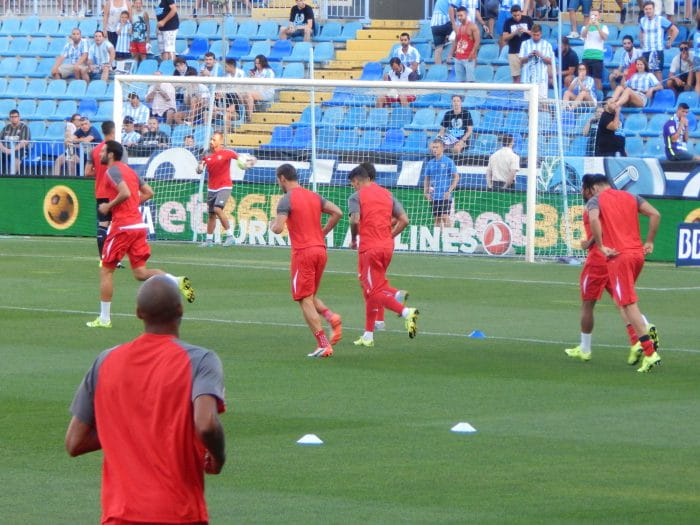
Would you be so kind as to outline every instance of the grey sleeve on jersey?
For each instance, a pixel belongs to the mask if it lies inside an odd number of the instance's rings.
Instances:
[[[319,195],[319,197],[322,210],[328,200],[323,197],[324,196]]]
[[[114,165],[110,167],[109,167],[107,171],[107,175],[113,180],[115,185],[119,185],[123,180],[123,177],[121,172],[118,166]]]
[[[107,356],[114,348],[104,351],[98,356],[84,377],[76,392],[69,411],[79,420],[88,425],[95,426],[94,399],[97,384],[99,368]]]
[[[291,209],[291,198],[289,193],[285,193],[278,203],[276,212],[279,214],[283,214],[289,216]]]
[[[638,209],[645,203],[647,202],[644,198],[638,195],[635,195],[636,200]]]
[[[598,196],[597,195],[593,197],[586,203],[586,210],[590,212],[591,210],[598,209],[600,208]]]
[[[202,395],[211,395],[217,398],[220,412],[224,411],[225,401],[225,396],[223,378],[223,366],[218,356],[213,352],[209,350],[178,341],[188,353],[192,364],[193,375],[192,396],[192,401]]]
[[[405,213],[404,209],[400,201],[398,201],[392,194],[392,216],[395,217],[399,217],[400,215]]]
[[[348,199],[348,210],[349,214],[360,214],[360,205],[359,196],[358,192],[354,192]]]

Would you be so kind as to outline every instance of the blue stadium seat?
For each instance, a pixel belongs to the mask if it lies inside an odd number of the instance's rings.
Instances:
[[[620,35],[620,31],[619,27],[615,24],[607,24],[608,30],[608,36],[606,42],[610,43],[618,41]],[[620,43],[614,45],[621,45],[621,41]]]
[[[405,130],[424,130],[433,125],[435,118],[435,111],[430,108],[422,108],[417,110],[415,114],[411,123],[405,126]]]
[[[258,22],[254,20],[246,20],[239,25],[236,35],[236,38],[246,38],[251,40],[255,40],[257,36],[258,28]]]
[[[195,37],[197,30],[197,21],[190,19],[185,19],[180,21],[180,24],[178,29],[177,38],[186,39],[191,39]]]
[[[688,91],[680,93],[676,102],[677,105],[683,102],[687,104],[690,108],[691,113],[695,109],[697,109],[700,104],[700,97],[698,97],[697,93],[693,91]]]
[[[206,144],[206,140],[208,131],[206,126],[194,126],[194,131],[193,136],[195,143],[198,147],[204,147]]]
[[[48,120],[57,120],[62,121],[74,114],[78,112],[77,109],[77,104],[75,100],[61,100],[57,105],[56,111],[53,115],[48,117]]]
[[[348,108],[343,118],[343,121],[335,125],[340,129],[351,129],[356,128],[364,124],[367,118],[367,108],[360,106],[353,106]]]
[[[318,128],[317,137],[317,144],[320,149],[326,150],[331,149],[336,142],[338,133],[338,130],[335,128],[328,127]]]
[[[49,123],[46,128],[44,139],[50,141],[58,141],[62,144],[64,139],[65,133],[65,122],[61,121],[55,121]]]
[[[227,54],[227,58],[233,58],[239,60],[250,53],[251,47],[250,41],[246,38],[236,38],[233,42]]]
[[[54,88],[57,95],[52,98],[56,99],[79,100],[85,97],[87,86],[86,82],[80,78],[75,80],[71,81],[64,93],[60,95],[60,86],[58,85]],[[50,92],[51,86],[47,86],[47,96]]]
[[[663,50],[664,60],[664,69],[669,68],[674,57],[680,54],[680,51],[678,47],[673,47]]]
[[[106,83],[100,79],[91,81],[86,90],[85,96],[89,98],[93,98],[97,100],[104,100],[105,98]]]
[[[40,54],[36,55],[46,58],[50,58],[55,59],[62,51],[67,41],[63,38],[53,38],[48,44],[46,50]]]
[[[217,40],[212,42],[208,51],[214,54],[217,60],[221,60],[227,55],[228,51],[228,44],[222,40]]]
[[[270,142],[259,147],[262,149],[284,149],[288,148],[293,138],[294,132],[293,128],[288,126],[277,126],[272,131]]]
[[[505,66],[500,66],[496,68],[493,79],[493,82],[498,83],[512,83],[512,77],[511,72],[509,66],[503,65]]]
[[[295,128],[294,136],[290,146],[294,149],[309,149],[311,142],[311,128],[307,126],[300,126]]]
[[[19,31],[14,35],[19,36],[30,36],[34,34],[39,30],[40,24],[40,20],[38,16],[29,16],[22,21]]]
[[[634,136],[626,138],[625,150],[628,156],[633,157],[642,157],[644,149],[644,143],[642,138],[638,136]]]
[[[474,154],[481,155],[490,155],[496,151],[499,147],[496,135],[491,133],[480,133],[476,135],[476,138],[472,137],[471,143],[469,151]]]
[[[387,128],[394,128],[401,129],[410,123],[413,117],[413,109],[406,107],[394,107],[389,117],[389,120],[387,124]]]
[[[639,42],[639,38],[640,26],[637,24],[629,24],[622,27],[619,32],[620,40],[625,36],[628,35],[632,37],[634,42]]]
[[[297,42],[293,47],[290,54],[282,59],[283,62],[308,62],[310,55],[311,43],[307,42]]]
[[[30,42],[26,52],[26,56],[31,57],[42,57],[44,52],[46,52],[50,41],[46,38],[40,38],[34,37]]]
[[[267,57],[270,53],[271,47],[269,43],[265,41],[257,41],[252,43],[253,44],[248,55],[241,58],[241,60],[248,61],[253,61],[257,55],[262,55]]]
[[[179,55],[187,60],[199,60],[203,59],[204,55],[209,49],[209,44],[207,39],[201,38],[194,38],[191,43],[189,47],[185,53]]]
[[[380,151],[397,153],[401,151],[403,146],[404,140],[404,133],[402,129],[395,129],[388,129],[385,134],[384,138],[378,149]]]
[[[298,121],[291,124],[292,127],[303,126],[311,126],[311,106],[307,106],[302,112],[300,116]],[[319,125],[323,116],[323,112],[320,106],[316,105],[314,109],[314,114],[316,122],[316,125]]]
[[[493,67],[490,65],[477,65],[475,69],[475,82],[480,83],[489,83],[493,81]]]
[[[98,21],[94,18],[82,18],[78,24],[78,28],[80,29],[83,38],[91,38],[98,27]],[[69,30],[67,34],[70,34],[70,30]]]
[[[31,33],[31,36],[36,37],[56,36],[61,34],[59,32],[60,22],[57,18],[47,18],[42,21],[37,31]]]
[[[519,133],[523,134],[528,132],[528,113],[521,111],[510,111],[505,117],[503,129],[508,131],[510,133]],[[482,129],[483,125],[479,125],[478,128]]]
[[[646,115],[639,113],[641,114],[634,114],[630,115],[625,119],[623,127],[624,134],[629,137],[638,135],[647,128],[647,119]]]
[[[14,37],[10,42],[8,46],[0,48],[0,56],[5,56],[9,57],[18,56],[24,56],[29,46],[29,39],[25,37]]]
[[[332,106],[324,111],[322,119],[319,126],[327,126],[334,127],[341,123],[344,119],[346,107],[342,106]]]
[[[226,17],[223,24],[220,24],[218,30],[217,35],[217,39],[224,39],[229,41],[235,38],[237,34],[238,30],[238,24],[233,17]]]
[[[688,29],[685,25],[679,24],[675,24],[676,28],[678,29],[678,33],[672,45],[676,46],[687,39],[689,34]]]
[[[356,38],[356,33],[363,28],[362,23],[360,22],[353,21],[351,22],[346,22],[343,27],[343,31],[341,35],[338,39],[333,41],[346,42],[348,40],[352,40]]]
[[[624,48],[620,47],[615,50],[613,57],[610,61],[605,63],[606,66],[615,68],[619,67],[622,61],[625,52]]]
[[[645,137],[657,137],[662,136],[665,123],[669,120],[670,116],[665,114],[654,114],[649,120],[644,130],[640,131],[640,136]],[[632,115],[626,120],[625,124],[633,117],[638,115]]]
[[[15,98],[21,98],[25,96],[26,92],[27,83],[24,78],[11,78],[6,89],[5,97],[14,99]],[[7,60],[14,60],[16,69],[17,64],[16,60],[12,59],[6,59],[2,62],[3,66]],[[0,112],[0,115],[4,115],[5,113]]]
[[[258,30],[255,36],[250,38],[254,40],[277,40],[279,35],[279,24],[275,21],[269,20],[265,20],[260,23]]]
[[[382,138],[381,131],[374,129],[367,129],[360,137],[357,144],[356,149],[362,151],[371,151],[376,150],[379,144],[381,144]]]
[[[97,100],[82,97],[78,106],[78,113],[89,118],[93,120],[98,111],[98,104]]]
[[[12,36],[18,34],[20,30],[21,24],[21,20],[17,18],[9,18],[4,20],[0,29],[0,36]]]
[[[36,101],[33,99],[23,99],[18,102],[17,107],[21,117],[24,120],[30,120],[34,119],[36,113],[37,107]]]
[[[662,90],[655,92],[653,99],[647,107],[643,108],[643,112],[648,113],[669,113],[675,111],[675,91],[671,89],[662,89]]]
[[[653,138],[649,138],[645,144],[644,149],[644,156],[654,157],[660,159],[666,159],[665,151],[664,142],[662,137],[655,137]]]
[[[170,137],[171,137],[172,133],[172,127],[168,124],[164,123],[160,123],[159,126],[159,130],[161,131]]]
[[[477,64],[486,65],[491,65],[493,61],[498,57],[500,50],[497,44],[483,44],[479,49],[477,57]]]
[[[16,105],[15,101],[11,99],[0,99],[0,115],[4,115],[4,116],[8,115],[9,111],[13,109],[15,109]]]
[[[330,21],[325,23],[322,27],[320,32],[314,39],[315,41],[320,42],[333,42],[341,37],[342,31],[343,26],[338,22]]]
[[[31,77],[36,70],[37,66],[37,58],[24,58],[19,62],[19,66],[17,70],[17,76],[29,76]]]
[[[195,37],[203,38],[208,40],[215,39],[220,39],[218,31],[218,24],[216,20],[202,20],[199,24],[196,32]]]
[[[158,64],[157,60],[153,59],[145,59],[139,64],[135,74],[142,75],[151,75],[155,73],[158,69]]]
[[[402,147],[401,152],[405,154],[419,154],[424,155],[428,153],[428,137],[424,131],[413,131],[406,136]]]
[[[30,136],[33,141],[42,141],[44,138],[46,130],[46,126],[43,121],[31,121],[28,125]]]
[[[366,119],[365,123],[360,126],[361,128],[370,129],[378,129],[383,130],[388,127],[389,114],[389,110],[386,108],[371,108]]]
[[[476,127],[475,131],[486,133],[493,132],[494,130],[505,129],[505,116],[503,112],[498,110],[491,110],[484,113],[484,115],[478,127]]]
[[[411,105],[415,108],[419,108],[436,107],[441,103],[442,97],[440,93],[430,93],[426,94],[418,95],[415,102]]]
[[[99,121],[112,120],[114,111],[113,108],[113,100],[108,100],[100,103],[97,113],[94,120]]]
[[[180,124],[175,126],[172,130],[171,136],[171,140],[172,144],[178,146],[184,144],[184,137],[188,135],[193,135],[192,127],[184,124]]]
[[[7,88],[7,80],[4,78],[0,78],[0,96],[4,95],[5,92]]]
[[[334,59],[335,55],[335,51],[334,44],[330,42],[322,42],[314,47],[314,62],[328,62]]]
[[[283,75],[284,70],[283,65],[279,62],[269,62],[269,66],[272,70],[274,73],[274,77],[277,78],[281,78]]]
[[[423,21],[420,25],[418,32],[412,36],[411,41],[414,45],[417,43],[431,43],[433,40],[432,32],[429,21]]]
[[[436,64],[432,65],[424,75],[422,81],[429,82],[446,82],[448,78],[448,66],[444,64]]]
[[[305,71],[304,64],[299,62],[294,63],[289,63],[284,67],[284,71],[282,75],[281,74],[282,78],[289,78],[298,79],[305,78]]]
[[[336,142],[332,148],[333,150],[340,151],[345,151],[356,150],[359,139],[358,135],[356,131],[351,129],[347,129],[339,132]]]
[[[47,84],[44,78],[38,79],[34,79],[30,80],[23,95],[25,97],[34,99],[38,98],[43,95],[46,89]]]
[[[359,80],[381,80],[383,75],[383,70],[382,66],[380,62],[368,62],[364,67],[361,75]]]
[[[158,67],[158,70],[161,74],[169,76],[173,74],[174,72],[174,62],[171,60],[163,60]]]
[[[42,120],[46,119],[47,117],[55,114],[56,110],[56,102],[53,100],[41,100],[37,106],[36,113],[38,117]]]
[[[277,40],[272,46],[268,57],[268,61],[281,61],[289,57],[292,52],[292,48],[293,46],[291,40]]]

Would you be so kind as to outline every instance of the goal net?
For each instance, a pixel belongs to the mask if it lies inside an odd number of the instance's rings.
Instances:
[[[282,194],[275,181],[275,168],[289,162],[298,169],[301,182],[345,209],[351,190],[346,175],[362,161],[375,166],[377,182],[391,191],[403,204],[412,222],[395,242],[397,251],[525,257],[530,260],[577,254],[582,231],[577,175],[562,161],[573,145],[588,143],[583,129],[594,110],[587,106],[563,108],[553,101],[538,98],[535,85],[477,84],[230,78],[139,76],[116,76],[114,110],[118,133],[134,92],[143,101],[158,83],[172,83],[178,92],[178,112],[157,130],[168,136],[167,146],[154,141],[153,129],[145,132],[139,145],[129,147],[130,163],[151,183],[156,194],[147,211],[155,239],[203,240],[206,224],[206,174],[198,175],[195,169],[213,131],[223,131],[228,148],[257,157],[257,164],[244,172],[232,161],[233,192],[225,210],[233,221],[236,244],[287,245],[287,235],[274,235],[268,228]],[[350,243],[346,216],[328,237],[328,246],[347,247]],[[517,155],[513,174],[503,182],[504,164]],[[513,151],[491,158],[506,145]]]

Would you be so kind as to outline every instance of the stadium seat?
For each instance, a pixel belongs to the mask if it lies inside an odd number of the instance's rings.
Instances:
[[[139,64],[136,70],[136,74],[141,75],[151,75],[155,73],[158,69],[158,61],[154,59],[145,59]]]
[[[217,40],[221,38],[218,31],[218,24],[216,20],[202,20],[199,24],[196,32],[194,36],[200,38],[208,40],[215,39]]]
[[[422,81],[429,82],[446,82],[448,78],[448,66],[444,64],[436,64],[431,66],[423,76]]]
[[[264,144],[259,147],[262,149],[283,149],[288,148],[293,138],[294,132],[293,128],[288,126],[277,126],[272,131],[270,142],[268,144]]]
[[[484,65],[491,65],[493,61],[498,57],[500,50],[497,44],[483,44],[479,49],[477,57],[477,64]]]
[[[17,71],[17,76],[27,76],[31,77],[36,70],[37,66],[37,58],[23,58],[19,63]]]
[[[64,121],[56,121],[55,122],[51,122],[47,125],[44,137],[46,141],[59,141],[62,145],[64,139],[66,126]]]
[[[0,56],[14,57],[15,56],[24,56],[29,46],[29,39],[25,37],[15,37],[10,41],[9,46],[0,48]]]
[[[608,30],[608,36],[606,40],[606,42],[611,43],[617,41],[619,37],[620,33],[619,27],[615,24],[607,24]],[[621,45],[621,41],[619,44],[614,44],[617,45]]]
[[[336,142],[332,148],[333,150],[338,151],[345,151],[356,150],[358,143],[359,139],[358,134],[355,130],[351,129],[347,129],[339,132]]]
[[[248,55],[241,58],[241,60],[248,61],[253,61],[257,55],[262,55],[266,57],[270,54],[271,47],[269,43],[265,41],[257,41],[253,43]]]
[[[304,64],[299,62],[290,63],[285,66],[283,73],[280,77],[285,78],[300,79],[305,78],[305,71]]]
[[[205,147],[207,140],[207,135],[209,131],[206,126],[194,126],[193,138],[197,147]]]
[[[90,98],[84,98],[84,97],[80,99],[78,107],[78,111],[82,116],[86,116],[92,120],[93,120],[98,111],[98,104],[97,100]]]
[[[233,58],[239,60],[244,56],[248,55],[251,50],[251,46],[250,41],[246,38],[236,38],[233,42],[227,54],[227,58]]]
[[[81,33],[84,38],[91,38],[98,27],[98,21],[94,18],[82,18],[78,24],[78,28],[80,29]],[[72,27],[67,33],[69,36]],[[73,23],[73,27],[76,25]]]
[[[616,68],[621,64],[623,56],[625,52],[624,48],[620,47],[615,50],[613,57],[610,61],[604,64],[609,67]]]
[[[214,54],[217,60],[221,60],[227,55],[228,51],[228,45],[225,41],[221,40],[217,40],[212,42],[208,51]]]
[[[54,18],[48,18],[41,21],[40,27],[36,31],[31,33],[30,36],[39,37],[56,36],[60,34],[59,31],[60,23],[58,19]]]
[[[105,99],[106,83],[100,79],[94,80],[88,85],[85,96],[89,98],[93,98],[99,101]]]
[[[187,60],[202,60],[205,54],[209,48],[209,44],[207,39],[199,38],[194,38],[191,43],[189,47],[185,53],[179,55]]]
[[[475,82],[480,83],[489,83],[493,81],[493,67],[490,65],[477,65],[475,69]]]
[[[397,153],[401,152],[403,146],[404,138],[404,133],[402,129],[397,129],[388,129],[385,134],[384,138],[381,143],[378,149],[379,151]]]
[[[77,109],[77,102],[74,100],[61,100],[57,105],[54,115],[48,117],[48,120],[62,121],[74,114],[78,112]],[[103,119],[99,120],[107,120],[112,119],[111,112],[109,118]]]
[[[161,131],[170,137],[172,136],[172,127],[168,124],[164,123],[160,123],[159,126],[159,130]]]
[[[43,121],[33,121],[28,124],[30,135],[32,141],[40,141],[44,140],[46,130],[46,126]]]
[[[280,59],[284,62],[308,62],[310,57],[311,43],[307,42],[297,42],[293,47],[289,55]]]
[[[17,107],[21,117],[24,120],[32,120],[35,115],[37,107],[36,101],[33,99],[23,99],[18,102]]]
[[[633,114],[624,120],[623,130],[626,137],[639,135],[647,128],[647,119],[646,115],[642,114]]]
[[[673,48],[663,49],[664,63],[664,69],[669,68],[671,63],[675,56],[679,55],[680,51],[678,47]]]
[[[680,93],[676,102],[676,106],[682,102],[686,103],[689,107],[691,112],[695,109],[697,109],[700,104],[700,98],[695,91],[688,91]]]
[[[236,35],[237,38],[246,38],[251,40],[255,40],[257,36],[258,30],[258,22],[254,20],[247,20],[242,22],[238,28]],[[277,35],[274,36],[277,38]]]
[[[281,61],[289,57],[292,52],[292,48],[293,46],[291,40],[277,40],[272,46],[268,57],[268,61]]]
[[[10,110],[15,109],[16,105],[15,100],[9,99],[0,99],[0,114],[5,118],[7,118],[3,116],[7,116]]]
[[[415,114],[411,123],[405,126],[405,130],[424,130],[433,125],[435,118],[435,111],[430,108],[422,108],[417,110]]]
[[[342,106],[332,106],[325,110],[322,118],[318,126],[326,126],[335,127],[343,121],[345,114],[346,106]]]
[[[280,78],[283,76],[284,70],[283,65],[279,62],[269,62],[269,67],[273,70],[275,79],[276,78]],[[252,68],[252,63],[251,66]]]
[[[79,100],[85,96],[87,85],[85,81],[81,79],[77,79],[70,82],[63,94],[60,94],[60,86],[58,83],[53,89],[56,91],[49,91],[52,89],[51,84],[57,81],[51,81],[50,85],[47,88],[46,94],[49,95],[56,93],[52,98],[58,99]]]
[[[321,63],[328,62],[334,59],[335,55],[335,50],[333,42],[322,42],[314,47],[314,62],[319,62]]]
[[[171,137],[171,141],[173,145],[182,145],[184,142],[184,137],[193,134],[192,127],[184,124],[180,124],[175,126],[172,130]]]
[[[644,156],[654,157],[660,159],[666,159],[664,143],[662,137],[655,137],[653,138],[649,138],[645,144],[644,149]]]
[[[521,111],[509,111],[505,117],[503,129],[510,133],[519,133],[523,134],[528,132],[528,113]],[[474,126],[479,129],[483,129],[487,126],[481,124],[478,126]],[[492,115],[490,111],[487,115]],[[493,131],[493,127],[488,131]]]
[[[291,124],[292,127],[303,126],[311,126],[311,106],[307,106],[302,112],[299,118],[299,120]],[[317,126],[319,125],[323,116],[323,112],[320,106],[316,105],[314,109],[314,114]]]
[[[639,38],[640,26],[637,24],[629,24],[622,27],[619,32],[620,38],[621,40],[624,36],[628,35],[632,37],[634,42],[639,42]]]
[[[383,75],[383,70],[382,66],[380,62],[368,62],[364,67],[361,75],[359,80],[381,80]]]
[[[39,79],[35,78],[35,79],[30,80],[26,87],[25,92],[22,96],[25,97],[35,99],[40,97],[45,92],[47,84],[44,78]]]
[[[177,38],[184,39],[194,39],[197,32],[197,21],[190,19],[182,19],[180,23],[177,34]]]
[[[63,38],[53,38],[48,44],[44,52],[37,55],[45,58],[49,58],[54,59],[61,53],[67,41]]]
[[[5,78],[1,78],[0,76],[0,96],[4,95],[5,92],[7,88],[7,81]]]
[[[18,34],[20,30],[21,24],[21,20],[17,18],[8,18],[3,21],[2,26],[0,29],[0,36],[12,36]]]
[[[330,127],[325,127],[317,129],[317,144],[320,149],[327,150],[331,149],[335,143],[337,139],[338,130],[334,128]]]
[[[413,131],[406,136],[401,150],[402,153],[407,154],[426,155],[428,152],[428,137],[424,131]]]
[[[97,113],[94,120],[98,121],[102,121],[111,120],[113,117],[113,100],[108,100],[100,103]]]
[[[684,25],[677,23],[675,25],[678,30],[678,33],[672,45],[675,46],[679,45],[681,42],[685,41],[688,37],[689,31],[688,33],[688,28]]]
[[[492,133],[496,130],[506,129],[505,126],[505,116],[504,112],[497,110],[490,110],[485,112],[483,117],[478,127],[475,127],[475,131],[482,133]],[[518,128],[512,131],[519,131]]]
[[[342,34],[338,39],[333,41],[347,42],[347,40],[354,40],[356,37],[357,31],[361,30],[363,27],[361,22],[353,21],[344,23]]]
[[[235,38],[238,32],[238,24],[233,17],[224,17],[224,23],[219,25],[216,38],[218,39],[230,41]]]
[[[11,78],[7,86],[5,93],[5,97],[12,99],[17,98],[21,98],[25,96],[26,92],[27,83],[24,78]],[[8,60],[13,60],[16,68],[18,62],[14,59],[4,59],[3,64]],[[0,113],[3,117],[6,113]]]
[[[39,30],[40,24],[40,20],[38,16],[29,16],[22,21],[19,31],[14,36],[30,36],[34,34]]]
[[[26,52],[26,56],[31,57],[42,57],[44,52],[46,52],[50,41],[46,38],[34,37],[30,42]]]
[[[341,37],[342,31],[343,26],[338,22],[333,21],[329,21],[322,26],[321,30],[314,40],[318,42],[333,42]]]
[[[383,130],[388,127],[389,113],[388,108],[371,108],[368,113],[366,121],[360,125],[361,128],[368,129],[378,129]]]
[[[411,41],[414,45],[422,43],[431,43],[433,40],[432,32],[429,21],[422,21],[419,28],[418,32],[412,36]]]
[[[675,91],[671,89],[662,89],[662,90],[655,92],[653,99],[647,107],[643,108],[643,112],[648,113],[669,113],[675,111]]]
[[[335,125],[340,129],[351,129],[356,128],[364,124],[367,118],[367,108],[360,106],[350,106],[344,115],[342,122]]]
[[[291,147],[294,149],[309,149],[311,144],[311,128],[307,126],[300,126],[295,128],[294,136],[291,142]]]
[[[394,107],[390,115],[387,125],[388,128],[404,129],[403,128],[410,123],[413,117],[413,109],[406,107]]]
[[[40,100],[37,106],[36,115],[42,120],[46,119],[47,117],[55,114],[56,110],[56,102],[53,100]]]
[[[506,65],[502,66],[498,66],[495,71],[493,79],[493,83],[512,83],[512,77],[510,67]]]
[[[499,147],[496,135],[491,133],[480,133],[476,135],[476,138],[472,137],[471,143],[469,151],[474,154],[481,155],[490,155],[500,148]]]
[[[362,151],[373,151],[377,149],[382,140],[382,135],[380,131],[375,129],[366,129],[362,134],[359,139],[357,143],[356,149]]]
[[[254,40],[277,40],[279,36],[279,24],[275,21],[269,20],[265,20],[260,23],[259,27],[255,36],[250,38]]]
[[[644,129],[639,132],[639,135],[643,137],[657,137],[662,136],[665,123],[669,120],[670,116],[665,114],[654,114],[649,120]],[[625,121],[625,125],[632,117],[639,116],[637,115],[632,115]]]
[[[642,157],[644,149],[644,143],[642,138],[638,136],[635,136],[626,138],[625,146],[625,150],[628,156],[633,157]]]

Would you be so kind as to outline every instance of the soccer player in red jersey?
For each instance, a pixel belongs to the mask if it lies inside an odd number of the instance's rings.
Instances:
[[[660,213],[642,198],[620,190],[613,189],[604,175],[585,175],[582,180],[582,187],[590,190],[593,195],[586,206],[589,216],[591,231],[596,244],[607,259],[608,272],[615,302],[623,309],[639,340],[639,345],[632,346],[627,364],[634,365],[642,358],[641,367],[636,371],[645,373],[660,364],[661,360],[647,331],[647,327],[638,306],[638,299],[635,289],[635,283],[643,267],[645,255],[653,252],[653,243],[660,221]],[[638,217],[640,213],[650,219],[645,243],[642,244]]]
[[[586,362],[591,360],[591,343],[594,324],[594,307],[605,290],[613,297],[613,292],[608,274],[607,259],[595,243],[591,231],[588,213],[584,208],[583,215],[583,223],[587,238],[581,241],[581,248],[589,251],[580,278],[580,287],[582,303],[581,310],[581,326],[580,343],[577,347],[565,349],[565,353],[570,357]],[[618,310],[625,324],[632,347],[639,344],[637,334],[627,318],[623,308],[618,305]],[[658,348],[658,343],[656,327],[648,322],[644,316],[642,316],[655,347]],[[587,203],[593,195],[592,191],[588,188],[582,188],[583,200]]]
[[[377,311],[382,307],[393,311],[405,319],[405,325],[410,338],[415,338],[417,331],[417,319],[419,312],[416,308],[407,308],[398,300],[407,298],[407,293],[390,286],[385,274],[392,260],[394,245],[394,238],[402,232],[410,221],[402,206],[391,193],[371,180],[367,171],[362,166],[358,166],[349,173],[348,178],[355,191],[348,200],[348,207],[350,215],[351,247],[358,250],[358,276],[362,286],[366,309],[365,322],[365,333],[353,344],[368,347],[374,346],[374,333]]]
[[[134,171],[121,161],[123,154],[123,147],[117,141],[107,141],[102,149],[100,162],[107,167],[106,177],[108,186],[115,196],[108,202],[101,203],[98,207],[99,212],[105,215],[111,213],[112,221],[103,249],[100,273],[100,289],[101,303],[100,316],[86,325],[92,328],[111,328],[111,301],[113,293],[113,273],[117,264],[124,256],[128,255],[134,277],[141,282],[154,275],[164,274],[163,270],[146,268],[146,263],[150,255],[150,247],[147,241],[147,226],[143,221],[139,206],[154,196],[151,187],[140,179]],[[194,301],[194,291],[187,277],[168,276],[177,282],[183,294],[190,303]]]
[[[292,246],[290,271],[292,296],[299,304],[306,322],[317,340],[317,349],[307,355],[310,357],[329,357],[333,355],[332,345],[336,344],[342,337],[341,317],[329,309],[317,296],[318,289],[327,260],[325,237],[334,227],[342,216],[342,212],[335,204],[315,193],[300,186],[296,169],[291,164],[283,164],[277,168],[276,175],[278,183],[284,192],[283,198],[279,201],[275,218],[270,228],[276,234],[282,233],[286,224]],[[329,322],[334,332],[330,342],[322,327],[319,313]],[[326,224],[321,228],[321,213],[330,215]]]
[[[228,218],[224,212],[224,208],[231,194],[232,188],[232,182],[230,172],[230,161],[238,158],[237,152],[223,148],[224,136],[222,132],[217,131],[213,133],[210,139],[210,152],[201,159],[197,172],[202,173],[206,165],[208,173],[208,193],[207,197],[208,215],[206,241],[200,246],[207,247],[213,246],[214,233],[217,217],[225,231],[226,237],[223,243],[224,247],[234,245],[233,228]],[[255,160],[250,160],[251,165]]]
[[[66,450],[72,457],[102,449],[103,453],[102,492],[102,524],[118,525],[153,524],[207,524],[208,517],[204,493],[204,473],[219,474],[225,462],[225,438],[218,414],[225,411],[222,363],[214,352],[179,340],[179,328],[184,311],[178,287],[169,277],[157,275],[145,281],[138,292],[136,314],[144,323],[144,333],[135,339],[102,352],[89,369],[78,389],[71,405],[72,415],[65,438]]]

